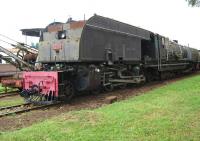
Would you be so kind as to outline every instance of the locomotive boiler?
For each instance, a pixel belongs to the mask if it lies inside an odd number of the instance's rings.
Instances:
[[[138,84],[158,79],[167,78],[176,75],[176,74],[198,69],[199,61],[199,57],[198,50],[184,46],[179,45],[177,41],[171,41],[165,37],[147,30],[130,25],[108,18],[96,15],[95,15],[86,21],[74,21],[70,20],[65,23],[54,22],[43,29],[36,35],[40,37],[39,50],[35,71],[28,71],[23,73],[23,90],[20,95],[24,97],[29,101],[40,101],[51,102],[60,99],[68,100],[77,94],[82,94],[86,92],[96,93],[100,90],[112,91],[114,87],[124,87],[128,84]]]

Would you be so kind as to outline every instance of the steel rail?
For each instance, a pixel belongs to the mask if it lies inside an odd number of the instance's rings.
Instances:
[[[9,116],[10,115],[23,113],[35,110],[37,110],[50,107],[53,106],[57,106],[55,105],[61,104],[61,102],[57,102],[55,103],[44,105],[34,105],[31,103],[22,104],[13,106],[6,107],[2,107],[0,108],[0,112],[4,110],[14,110],[10,112],[1,113],[0,116],[1,117]],[[22,109],[18,110],[16,110],[14,109],[20,107],[18,108],[22,107]],[[32,107],[23,108],[26,106],[34,106]]]
[[[1,93],[0,96],[0,98],[8,97],[15,96],[19,94],[17,90],[16,92]]]

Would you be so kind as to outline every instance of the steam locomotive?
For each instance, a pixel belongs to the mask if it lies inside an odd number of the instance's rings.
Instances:
[[[130,25],[108,18],[97,15],[93,15],[88,21],[77,21],[69,20],[65,23],[54,22],[38,32],[38,36],[40,36],[39,50],[36,67],[36,71],[28,71],[23,73],[23,89],[20,95],[32,102],[34,101],[51,102],[62,99],[66,100],[70,100],[74,95],[89,92],[95,93],[101,90],[111,91],[116,87],[124,87],[128,84],[139,84],[150,81],[172,77],[178,74],[199,69],[199,53],[196,49],[180,45],[177,41],[172,41],[165,37],[147,30]]]

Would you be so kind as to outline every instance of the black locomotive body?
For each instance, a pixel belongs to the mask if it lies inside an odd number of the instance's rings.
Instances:
[[[158,34],[111,19],[96,15],[95,15],[87,21],[73,21],[65,23],[57,23],[51,24],[42,31],[38,57],[39,67],[37,66],[37,71],[31,72],[24,72],[24,89],[21,94],[23,96],[31,100],[33,95],[41,96],[41,100],[53,100],[62,97],[69,99],[75,94],[87,91],[95,92],[101,89],[109,91],[116,87],[123,87],[129,84],[137,84],[173,76],[180,73],[199,69],[199,55],[198,50],[181,45],[176,41],[170,41],[169,39]]]

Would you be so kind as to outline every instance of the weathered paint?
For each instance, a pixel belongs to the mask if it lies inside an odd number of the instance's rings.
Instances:
[[[23,89],[32,89],[30,88],[34,85],[40,86],[38,87],[42,90],[41,91],[40,93],[44,95],[48,95],[50,92],[50,91],[54,92],[56,97],[58,97],[58,72],[48,72],[40,71],[38,72],[24,72],[23,75]]]
[[[72,29],[83,28],[86,22],[87,21],[76,21],[78,22],[74,22],[70,23],[70,29]]]
[[[14,72],[18,69],[16,67],[10,64],[0,64],[0,72]]]
[[[61,24],[54,24],[56,25],[52,25],[48,26],[48,32],[52,32],[61,31],[63,30],[63,25]]]
[[[84,23],[83,21],[77,21],[79,22],[67,23],[63,24],[62,29],[66,31],[66,39],[59,39],[57,38],[58,34],[58,32],[44,32],[43,35],[43,41],[40,42],[39,53],[38,60],[41,62],[61,62],[74,61],[78,61],[79,57],[79,44],[82,31]]]
[[[2,79],[1,82],[2,86],[5,87],[19,88],[21,89],[23,85],[22,84],[22,79],[21,78],[17,79],[9,78],[11,79],[5,78],[7,79]]]

